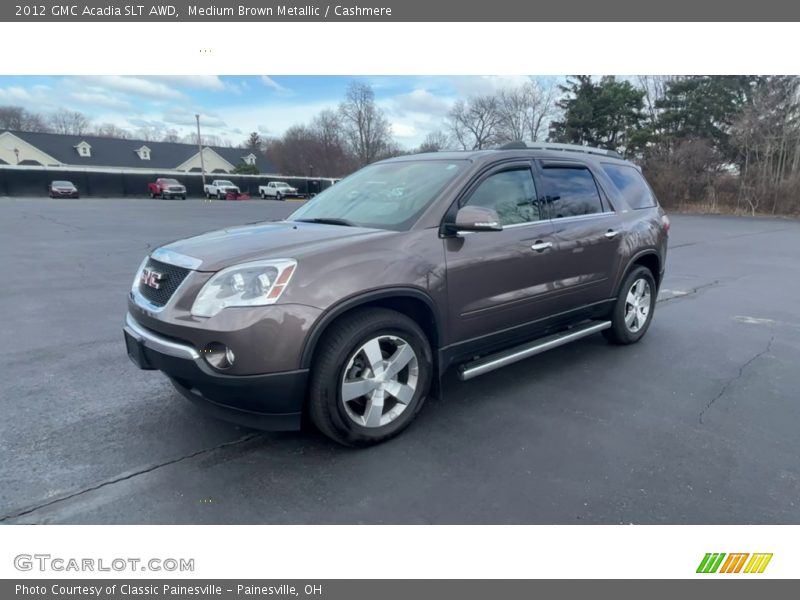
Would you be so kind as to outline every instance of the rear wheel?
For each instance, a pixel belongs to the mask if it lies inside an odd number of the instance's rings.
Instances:
[[[432,354],[426,336],[414,321],[397,312],[380,308],[369,308],[345,316],[328,330],[318,346],[309,392],[309,415],[312,421],[325,435],[342,444],[352,446],[367,446],[387,440],[407,427],[421,409],[430,389],[432,374]]]
[[[626,277],[621,287],[611,315],[612,327],[603,331],[604,337],[613,344],[629,344],[637,342],[644,336],[651,323],[656,301],[657,288],[653,275],[648,268],[639,266],[632,270]]]

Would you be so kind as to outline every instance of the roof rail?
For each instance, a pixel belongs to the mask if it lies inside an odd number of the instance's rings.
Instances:
[[[552,150],[578,152],[607,156],[622,159],[623,157],[617,151],[575,144],[554,143],[546,142],[533,142],[517,141],[508,143],[498,147],[499,150],[524,149]]]

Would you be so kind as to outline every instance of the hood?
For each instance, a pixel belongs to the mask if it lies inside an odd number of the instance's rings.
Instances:
[[[310,223],[281,221],[257,223],[248,225],[231,227],[172,242],[161,247],[202,261],[198,271],[215,271],[242,262],[272,258],[295,258],[299,260],[302,256],[320,252],[332,252],[339,246],[357,242],[368,237],[397,235],[397,232],[366,228]]]

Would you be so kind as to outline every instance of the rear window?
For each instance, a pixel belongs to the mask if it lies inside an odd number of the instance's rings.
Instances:
[[[543,172],[546,191],[546,198],[552,219],[599,213],[603,212],[602,202],[594,178],[587,168],[580,167],[546,167]]]
[[[634,167],[625,165],[607,164],[603,164],[602,168],[612,181],[629,206],[633,209],[637,209],[650,208],[656,206],[656,201],[654,196],[640,172]]]

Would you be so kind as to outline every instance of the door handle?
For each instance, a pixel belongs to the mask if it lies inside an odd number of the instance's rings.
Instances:
[[[608,239],[612,239],[616,237],[618,235],[618,231],[611,229],[609,229],[604,235],[604,237]]]
[[[538,239],[531,247],[531,249],[537,252],[542,252],[552,247],[553,246],[552,242],[544,242]]]

